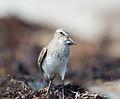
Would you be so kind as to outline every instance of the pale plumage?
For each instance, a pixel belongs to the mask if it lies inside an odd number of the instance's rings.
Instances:
[[[64,79],[66,71],[68,61],[68,57],[70,52],[70,50],[69,46],[75,44],[76,46],[76,44],[69,36],[69,32],[65,31],[67,30],[62,29],[58,29],[58,31],[57,29],[52,40],[46,47],[44,47],[40,54],[38,58],[38,65],[41,69],[42,70],[44,75],[44,79],[47,81],[49,81],[49,88],[51,83],[52,82],[56,75],[57,74],[59,74],[63,82],[63,86],[64,84]],[[49,92],[49,89],[48,90]]]

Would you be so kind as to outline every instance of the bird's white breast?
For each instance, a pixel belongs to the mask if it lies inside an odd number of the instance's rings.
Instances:
[[[42,67],[45,72],[49,74],[54,74],[55,72],[55,74],[59,73],[61,77],[64,77],[66,70],[68,60],[69,52],[70,51],[69,46],[64,46],[66,45],[62,46],[64,45],[61,46],[61,44],[59,44],[55,46],[54,45],[54,49],[53,47],[49,48],[47,55],[43,63],[43,66]]]
[[[64,70],[64,67],[65,69],[68,61],[68,56],[67,58],[63,52],[60,53],[56,53],[46,57],[45,59],[42,67],[43,67],[43,69],[49,73],[56,73]]]

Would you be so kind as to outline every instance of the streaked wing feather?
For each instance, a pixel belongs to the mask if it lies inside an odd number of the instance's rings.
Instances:
[[[47,52],[47,48],[44,47],[41,52],[38,58],[38,64],[39,68],[43,71],[42,66],[42,64],[46,56]]]

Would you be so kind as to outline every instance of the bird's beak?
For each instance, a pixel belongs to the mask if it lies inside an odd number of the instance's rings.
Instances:
[[[78,44],[69,37],[66,42],[67,42],[68,45],[76,45]]]

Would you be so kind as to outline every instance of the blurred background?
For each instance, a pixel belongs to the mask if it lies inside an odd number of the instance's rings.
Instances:
[[[101,84],[105,82],[113,82],[120,79],[120,0],[75,0],[77,1],[71,0],[67,1],[63,0],[58,1],[56,0],[49,1],[49,0],[1,0],[0,3],[0,78],[1,78],[8,74],[13,75],[17,77],[20,75],[28,75],[37,79],[42,80],[42,75],[37,65],[37,59],[40,52],[43,47],[47,45],[52,38],[54,33],[56,29],[63,27],[69,30],[71,37],[79,44],[76,46],[71,46],[71,50],[66,77],[65,81],[68,82],[84,84],[86,86],[90,87],[94,85]],[[60,78],[58,76],[55,81],[57,84],[61,82]],[[117,91],[118,95],[120,94],[120,90]],[[113,99],[119,99],[118,97]],[[102,89],[106,87],[101,88]],[[119,84],[120,87],[120,83]]]

